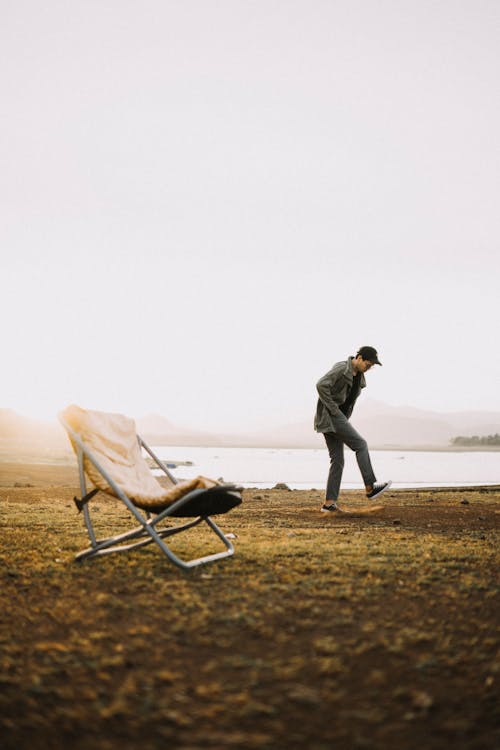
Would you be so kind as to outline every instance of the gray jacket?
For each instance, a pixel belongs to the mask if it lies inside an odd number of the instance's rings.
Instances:
[[[354,404],[366,384],[364,374],[361,372],[360,387],[354,395],[353,403],[349,411],[345,416],[339,408],[345,401],[348,393],[353,383],[352,356],[345,361],[337,362],[328,373],[323,376],[316,385],[319,397],[314,423],[314,429],[319,433],[335,432],[335,422],[338,418],[342,421],[351,416]]]

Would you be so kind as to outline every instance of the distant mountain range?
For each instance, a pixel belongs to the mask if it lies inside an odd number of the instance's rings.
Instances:
[[[482,436],[500,433],[500,413],[473,411],[442,413],[422,410],[410,407],[395,407],[373,400],[367,399],[358,405],[351,420],[353,425],[365,437],[372,448],[418,448],[441,449],[450,447],[450,440],[457,436]],[[150,414],[136,419],[137,431],[152,445],[316,448],[324,446],[322,438],[313,431],[313,418],[262,430],[229,434],[201,431],[177,425],[161,415]],[[71,451],[66,435],[58,423],[42,422],[24,417],[9,409],[0,409],[0,457],[16,457],[20,460],[28,455],[41,455],[48,459],[52,456],[68,456]]]
[[[367,399],[355,409],[350,423],[366,438],[371,448],[428,448],[432,449],[450,447],[450,440],[455,436],[487,435],[500,433],[500,413],[468,411],[448,413],[432,412],[409,407],[395,407],[373,400]],[[256,436],[260,441],[273,446],[280,445],[291,447],[316,447],[323,444],[322,438],[313,432],[312,416],[310,419],[269,430]]]
[[[33,459],[51,462],[67,461],[72,454],[72,450],[61,426],[55,422],[45,422],[28,418],[18,414],[14,411],[9,409],[0,409],[0,460],[19,461],[25,461]]]

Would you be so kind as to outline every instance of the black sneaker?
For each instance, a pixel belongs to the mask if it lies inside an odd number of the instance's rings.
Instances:
[[[321,512],[328,513],[341,512],[340,508],[336,505],[337,504],[333,502],[329,504],[330,505],[324,504],[321,509]]]
[[[375,483],[371,492],[366,495],[368,499],[373,499],[379,496],[391,486],[392,480],[386,481],[388,482],[383,482]]]

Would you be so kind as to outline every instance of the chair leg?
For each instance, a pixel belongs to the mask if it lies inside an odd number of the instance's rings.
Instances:
[[[234,547],[211,517],[198,517],[181,525],[163,529],[156,529],[154,525],[154,519],[142,520],[141,524],[134,529],[119,535],[112,536],[98,540],[95,535],[88,506],[85,504],[83,511],[92,546],[76,554],[75,559],[79,561],[96,556],[101,556],[117,552],[122,552],[145,546],[154,542],[167,557],[172,562],[178,567],[185,570],[234,555]],[[172,550],[164,540],[166,537],[173,536],[200,524],[204,521],[214,533],[222,542],[226,549],[220,552],[188,560],[183,560],[177,555]],[[139,540],[129,544],[124,543],[133,540]]]

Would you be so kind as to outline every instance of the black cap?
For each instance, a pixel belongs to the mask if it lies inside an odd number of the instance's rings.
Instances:
[[[357,356],[361,356],[363,360],[366,360],[374,363],[375,364],[382,365],[378,358],[378,355],[376,349],[370,346],[363,346],[357,351]]]

